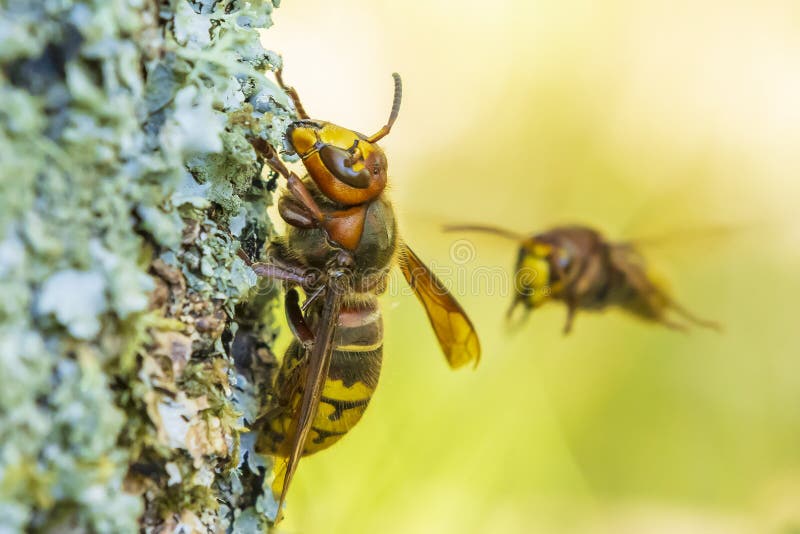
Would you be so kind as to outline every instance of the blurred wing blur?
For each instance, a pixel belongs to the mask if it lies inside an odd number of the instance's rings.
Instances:
[[[665,288],[658,287],[646,274],[646,267],[643,258],[633,246],[628,244],[615,244],[610,247],[609,259],[614,268],[622,272],[628,284],[635,290],[637,294],[649,301],[654,308],[662,309],[667,307],[668,299]]]
[[[627,245],[638,249],[667,247],[674,248],[701,248],[706,249],[710,246],[714,246],[751,231],[758,230],[761,226],[754,223],[749,225],[709,225],[675,229],[653,235],[641,235],[625,241]]]
[[[649,309],[663,311],[670,309],[691,323],[706,328],[721,331],[719,323],[701,318],[695,315],[672,298],[667,288],[663,287],[652,279],[647,273],[645,262],[642,257],[633,246],[626,244],[617,244],[610,247],[610,257],[611,264],[625,275],[627,283],[634,289],[638,296],[646,302]],[[658,320],[667,326],[684,329],[682,326],[669,320],[662,313]]]
[[[399,265],[407,281],[424,307],[440,345],[451,367],[455,369],[472,362],[476,367],[480,358],[480,345],[474,326],[460,305],[442,283],[404,242],[400,247]]]

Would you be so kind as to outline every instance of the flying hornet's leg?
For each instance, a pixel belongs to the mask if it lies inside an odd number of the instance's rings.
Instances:
[[[282,66],[275,71],[275,77],[281,89],[289,96],[293,103],[298,116],[302,119],[310,119],[303,106],[295,89],[286,85],[283,80],[282,75]]]
[[[564,335],[567,335],[571,332],[577,307],[575,303],[571,301],[567,301],[567,316],[563,332]]]
[[[506,312],[506,318],[510,323],[514,317],[514,313],[517,307],[521,304],[523,304],[523,300],[519,294],[515,294],[512,302]]]
[[[670,320],[666,318],[662,318],[657,320],[666,327],[679,332],[688,333],[689,330],[686,325]]]
[[[698,317],[670,298],[669,303],[669,307],[673,309],[678,314],[693,324],[720,332],[724,331],[720,323]]]
[[[532,312],[525,303],[525,299],[519,294],[515,294],[512,302],[506,312],[506,327],[508,332],[513,333],[517,332],[527,321]],[[524,308],[521,315],[515,312],[520,307]]]

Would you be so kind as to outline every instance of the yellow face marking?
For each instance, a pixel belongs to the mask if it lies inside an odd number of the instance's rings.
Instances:
[[[331,123],[327,123],[323,122],[320,128],[302,126],[292,129],[291,138],[292,145],[298,154],[305,159],[313,152],[317,143],[332,145],[342,149],[346,150],[352,147],[355,141],[359,139],[358,135],[353,131]],[[359,147],[363,143],[359,141]]]
[[[347,150],[352,148],[356,140],[358,142],[355,151],[355,161],[352,168],[356,173],[364,168],[364,160],[372,153],[376,151],[376,147],[351,130],[331,123],[322,123],[322,128],[304,127],[297,127],[292,130],[291,143],[297,153],[304,159],[316,152],[315,147],[318,142]]]
[[[330,199],[348,206],[360,205],[379,196],[385,187],[387,179],[385,156],[377,144],[372,144],[353,131],[334,124],[323,122],[308,124],[300,123],[292,128],[289,140],[297,153],[302,159],[308,173],[323,194]]]
[[[356,133],[346,129],[329,123],[321,123],[322,127],[306,126],[299,126],[294,128],[291,133],[291,140],[292,145],[299,155],[304,158],[311,154],[318,143],[333,145],[343,149],[349,149],[357,138]]]
[[[297,127],[292,131],[290,140],[293,148],[302,157],[304,157],[312,151],[317,141],[316,131],[314,128],[304,127]]]
[[[529,254],[522,259],[515,275],[515,281],[516,289],[524,294],[531,306],[535,308],[539,306],[549,299],[551,295],[550,280],[550,267],[549,263],[545,257],[533,254]]]
[[[530,248],[532,254],[539,257],[544,258],[551,254],[554,248],[551,245],[544,243],[535,242]]]

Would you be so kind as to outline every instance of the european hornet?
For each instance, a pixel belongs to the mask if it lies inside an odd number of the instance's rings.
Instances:
[[[276,80],[291,99],[300,119],[290,125],[285,134],[286,151],[299,156],[308,174],[303,179],[285,167],[274,148],[262,139],[250,140],[268,166],[286,180],[289,189],[279,197],[278,212],[287,225],[286,233],[268,247],[265,262],[251,264],[255,274],[282,282],[285,288],[285,312],[293,337],[274,383],[275,394],[255,426],[260,431],[256,450],[279,458],[273,487],[280,512],[300,457],[325,449],[335,443],[360,420],[377,385],[382,361],[383,324],[377,297],[386,289],[390,268],[397,263],[425,310],[450,367],[455,368],[480,361],[479,341],[473,325],[458,302],[404,241],[399,238],[393,208],[385,192],[388,176],[387,158],[377,142],[389,133],[397,117],[401,100],[401,78],[394,73],[394,99],[387,124],[371,137],[331,123],[310,119],[293,87],[286,87],[278,70]],[[306,295],[302,306],[298,289]]]
[[[718,323],[699,318],[678,303],[670,294],[664,285],[653,276],[634,242],[612,242],[594,229],[578,225],[557,227],[539,234],[525,235],[493,226],[475,225],[452,225],[444,227],[446,231],[487,233],[516,241],[519,245],[514,276],[515,295],[506,315],[510,321],[519,305],[525,309],[524,318],[534,309],[551,300],[561,300],[567,305],[567,316],[564,331],[565,335],[571,331],[577,310],[599,310],[612,306],[617,306],[643,319],[656,322],[673,329],[686,330],[689,324],[720,330]],[[668,316],[670,311],[683,318],[685,322],[678,322]]]

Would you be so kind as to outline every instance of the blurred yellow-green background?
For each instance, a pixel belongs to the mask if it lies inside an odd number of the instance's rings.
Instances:
[[[497,1],[287,0],[275,15],[276,26],[264,35],[265,46],[284,54],[286,79],[298,89],[310,115],[370,133],[384,123],[391,103],[391,71],[403,74],[404,98],[398,123],[382,144],[389,155],[392,193],[405,237],[430,264],[447,269],[481,335],[485,355],[478,370],[449,371],[420,306],[397,285],[383,300],[386,328],[382,382],[364,419],[339,445],[301,462],[281,531],[304,533],[477,533],[684,534],[800,533],[800,325],[798,321],[800,234],[800,5],[795,1]],[[525,328],[511,335],[502,322],[510,296],[497,287],[458,285],[458,279],[475,280],[475,269],[508,272],[515,254],[513,243],[476,236],[440,234],[441,224],[466,221],[499,224],[518,231],[537,231],[559,223],[587,223],[618,239],[672,233],[681,237],[645,253],[670,281],[676,297],[694,312],[723,322],[725,334],[697,330],[687,336],[614,312],[578,315],[572,336],[560,334],[566,311],[557,303],[537,310]],[[456,255],[464,237],[470,239],[467,257]],[[731,228],[719,233],[692,229]]]

